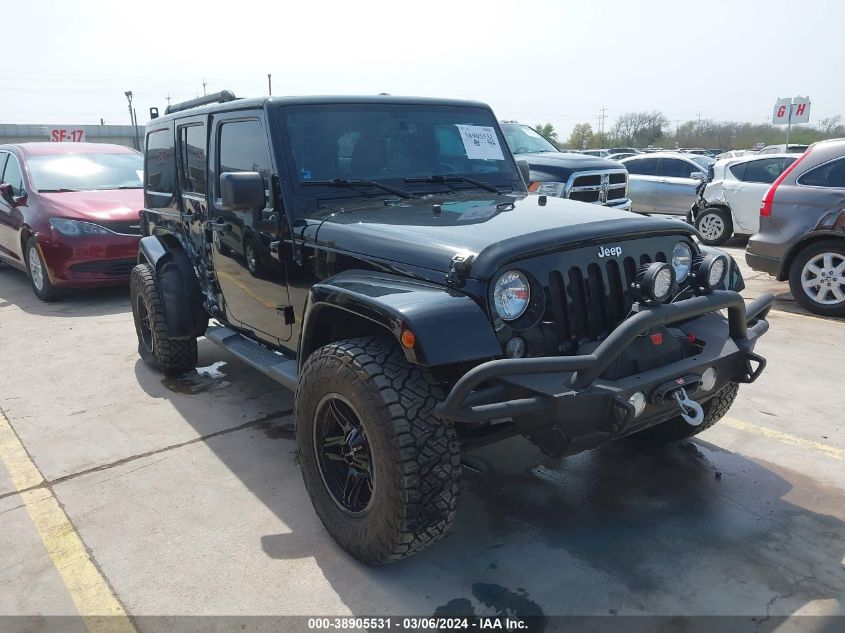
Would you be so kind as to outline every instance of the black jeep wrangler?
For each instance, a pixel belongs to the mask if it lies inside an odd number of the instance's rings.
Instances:
[[[166,373],[192,369],[197,360],[197,338],[203,336],[295,391],[295,419],[299,458],[306,488],[325,528],[353,557],[378,565],[418,552],[444,535],[456,514],[462,451],[521,434],[551,454],[572,454],[633,433],[661,442],[687,438],[714,424],[730,408],[740,383],[755,381],[766,363],[752,349],[766,329],[772,296],[764,296],[747,306],[737,292],[744,284],[731,257],[696,244],[694,229],[677,220],[643,217],[581,202],[527,193],[524,178],[488,105],[473,102],[384,96],[235,99],[229,92],[173,106],[146,130],[144,235],[130,285],[140,356]]]

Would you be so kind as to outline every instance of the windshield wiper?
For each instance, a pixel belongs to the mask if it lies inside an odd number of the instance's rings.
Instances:
[[[409,183],[439,183],[462,182],[467,182],[473,185],[494,193],[499,193],[499,189],[497,186],[478,180],[464,176],[458,176],[433,175],[425,177],[416,177],[404,178],[404,182]]]
[[[42,193],[58,193],[73,192],[77,192],[82,191],[78,189],[66,188],[57,188],[55,189],[40,189],[39,192]]]
[[[299,181],[302,186],[347,186],[351,187],[360,186],[372,186],[377,187],[394,194],[402,198],[409,199],[412,197],[411,193],[374,180],[358,179],[335,178],[331,180],[307,181]]]

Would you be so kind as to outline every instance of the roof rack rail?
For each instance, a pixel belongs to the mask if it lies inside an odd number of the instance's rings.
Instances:
[[[233,92],[226,90],[210,94],[183,102],[170,105],[165,109],[165,114],[169,114],[182,111],[209,104],[216,103],[222,103],[232,101],[237,99]]]

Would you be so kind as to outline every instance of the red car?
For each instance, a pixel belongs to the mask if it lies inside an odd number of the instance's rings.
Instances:
[[[0,260],[27,273],[35,294],[45,302],[57,299],[64,289],[126,284],[135,261],[141,232],[140,211],[143,207],[143,156],[136,151],[119,145],[91,143],[43,143],[0,144]]]

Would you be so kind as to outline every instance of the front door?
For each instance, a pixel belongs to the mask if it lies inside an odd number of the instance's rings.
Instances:
[[[0,197],[0,253],[4,259],[11,261],[19,265],[23,264],[22,246],[20,241],[21,214],[19,209],[13,205],[11,200]],[[5,152],[0,152],[0,182],[11,185],[11,198],[17,198],[25,194],[22,172],[17,157]]]
[[[700,170],[685,160],[672,158],[662,158],[658,172],[659,180],[655,213],[685,216],[691,209],[696,199],[695,190],[700,182],[689,177],[694,172],[700,172]]]
[[[292,340],[292,325],[286,322],[284,309],[291,304],[283,266],[270,255],[270,244],[278,239],[277,233],[267,232],[264,226],[254,227],[253,212],[223,210],[219,186],[219,175],[226,172],[254,171],[261,174],[265,183],[267,206],[261,213],[262,219],[282,218],[282,209],[274,209],[271,181],[273,172],[267,136],[261,118],[245,118],[243,112],[215,116],[212,143],[214,174],[214,202],[210,207],[208,214],[213,234],[213,259],[215,272],[221,291],[226,320],[236,327],[251,332],[258,338],[274,346],[294,351],[295,344]]]

